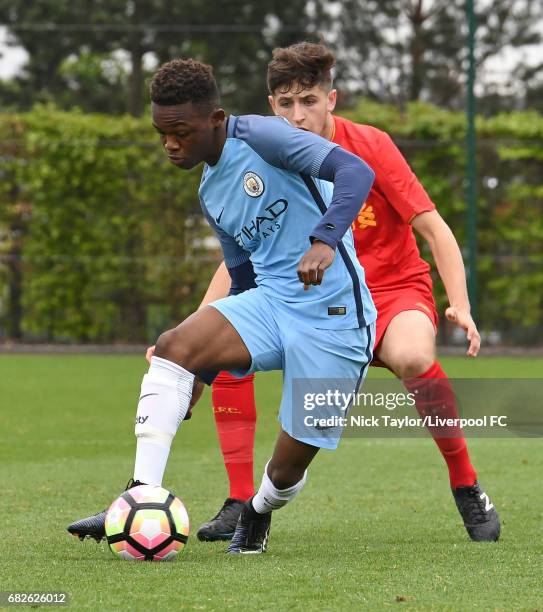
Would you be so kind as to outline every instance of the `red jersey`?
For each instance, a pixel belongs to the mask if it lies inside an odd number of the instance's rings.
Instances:
[[[375,172],[375,182],[353,225],[354,241],[358,258],[365,270],[366,282],[372,293],[397,289],[401,286],[422,283],[431,290],[430,266],[421,258],[410,223],[413,218],[420,213],[435,210],[435,206],[398,149],[386,133],[370,126],[357,124],[334,115],[335,130],[331,140],[363,159]]]

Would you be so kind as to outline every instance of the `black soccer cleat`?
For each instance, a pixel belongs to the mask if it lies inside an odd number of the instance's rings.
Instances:
[[[453,495],[458,509],[463,519],[464,525],[471,539],[478,542],[489,541],[497,541],[500,536],[500,521],[499,516],[493,504],[486,493],[482,490],[477,480],[473,486],[461,487],[452,490]]]
[[[107,510],[102,511],[89,517],[75,521],[67,527],[68,532],[72,535],[79,537],[82,541],[86,538],[92,538],[98,542],[105,538],[105,521]]]
[[[82,541],[88,538],[92,538],[98,542],[99,542],[105,538],[105,522],[107,511],[107,509],[94,515],[74,522],[67,527],[67,531],[72,535],[77,537]],[[140,485],[144,483],[130,479],[127,484],[125,490],[127,490]]]
[[[252,505],[252,498],[245,504],[239,517],[233,537],[227,550],[228,554],[258,554],[266,552],[271,522],[271,512],[260,514],[255,511]]]
[[[227,541],[231,540],[234,534],[239,517],[244,507],[244,502],[238,499],[231,498],[227,498],[219,512],[209,521],[203,524],[199,529],[197,533],[197,538],[201,541]]]

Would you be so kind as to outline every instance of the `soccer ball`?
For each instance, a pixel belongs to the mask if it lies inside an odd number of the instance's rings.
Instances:
[[[105,526],[107,542],[113,554],[123,559],[134,560],[164,561],[175,559],[179,553],[183,551],[188,539],[189,529],[189,521],[187,512],[181,500],[167,490],[158,486],[140,485],[126,491],[111,504],[106,515]]]

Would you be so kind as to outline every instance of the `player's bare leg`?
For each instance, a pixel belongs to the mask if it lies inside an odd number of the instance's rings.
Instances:
[[[212,371],[249,368],[251,363],[251,356],[237,331],[219,311],[211,306],[207,306],[191,315],[175,328],[163,333],[159,338],[156,344],[154,356],[169,360],[193,373],[201,371]]]
[[[285,432],[281,431],[278,436],[273,454],[267,466],[267,474],[276,488],[281,489],[285,489],[293,486],[302,480],[309,465],[319,450],[319,447],[313,446],[295,439]]]
[[[162,334],[157,343],[148,373],[143,379],[136,420],[137,449],[133,480],[128,484],[161,484],[174,435],[191,407],[191,401],[196,374],[204,370],[213,371],[224,369],[247,369],[251,362],[250,354],[236,330],[218,310],[208,306],[192,315],[177,327]],[[99,541],[105,534],[105,510],[90,517],[74,522],[68,527],[68,531],[82,539],[89,536]]]
[[[256,554],[265,552],[270,528],[272,511],[281,508],[294,498],[301,490],[305,484],[307,468],[320,448],[296,440],[282,430],[279,434],[273,454],[265,468],[260,487],[254,497],[247,501],[238,520],[235,532],[227,552],[235,554]]]
[[[416,310],[409,310],[400,313],[391,320],[376,351],[376,356],[402,380],[409,391],[416,394],[416,404],[418,412],[423,416],[430,410],[435,411],[439,405],[439,416],[446,418],[458,418],[454,393],[445,374],[436,360],[435,333],[432,322],[423,312]],[[471,463],[465,438],[462,431],[458,426],[445,430],[441,428],[428,428],[448,466],[452,493],[469,535],[474,541],[496,541],[500,534],[500,523],[498,515],[492,503],[477,481],[477,475]]]
[[[422,312],[418,310],[408,310],[398,314],[392,319],[387,327],[382,339],[375,351],[376,357],[395,373],[400,379],[413,378],[425,372],[436,360],[435,335],[435,329],[430,319]]]

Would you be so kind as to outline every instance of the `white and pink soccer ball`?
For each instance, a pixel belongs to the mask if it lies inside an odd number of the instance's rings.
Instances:
[[[174,559],[183,551],[188,539],[189,531],[189,520],[187,512],[181,500],[168,490],[158,486],[141,485],[126,491],[112,503],[107,512],[105,524],[107,542],[113,554],[123,559],[134,560],[165,561]]]

